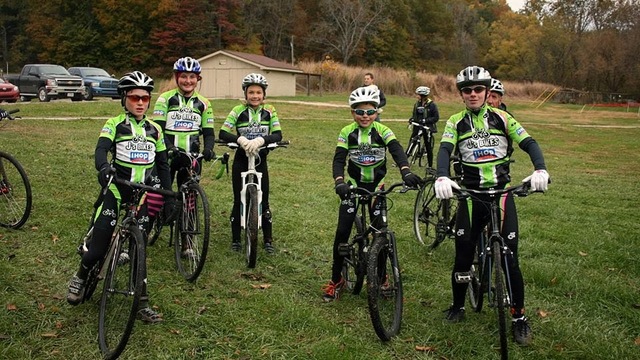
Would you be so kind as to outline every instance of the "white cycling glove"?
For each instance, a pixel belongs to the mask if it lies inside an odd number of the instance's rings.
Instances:
[[[248,153],[253,153],[254,155],[258,153],[259,149],[264,145],[264,138],[260,137],[258,137],[249,141],[246,147],[245,146],[245,151]]]
[[[459,185],[455,182],[445,176],[437,178],[434,186],[435,188],[436,198],[441,199],[448,199],[453,198],[454,194],[452,188],[460,189]]]
[[[531,189],[534,191],[541,191],[543,192],[547,190],[548,186],[549,179],[549,175],[546,170],[535,170],[532,174],[521,181],[524,182],[530,181],[531,185]]]
[[[236,139],[237,144],[241,147],[246,151],[247,151],[247,147],[250,142],[247,138],[243,136],[239,136],[237,140]]]

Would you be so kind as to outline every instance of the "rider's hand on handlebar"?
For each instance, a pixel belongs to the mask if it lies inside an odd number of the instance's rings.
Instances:
[[[542,170],[536,170],[529,176],[521,181],[524,182],[530,181],[531,185],[531,189],[534,191],[541,191],[543,192],[547,190],[549,181],[549,175],[546,170],[540,169]]]
[[[422,184],[423,180],[418,176],[414,174],[407,168],[406,168],[402,170],[401,171],[402,177],[405,184],[409,187],[418,187]]]
[[[251,140],[250,140],[245,149],[247,153],[250,153],[257,154],[259,150],[264,144],[264,138],[260,137],[258,137]]]
[[[452,188],[460,189],[459,185],[454,181],[445,176],[437,177],[434,187],[436,195],[436,198],[441,199],[449,199],[454,197]]]
[[[214,157],[215,159],[215,154],[212,149],[204,149],[203,153],[203,157],[205,161],[211,161]]]
[[[247,138],[243,136],[239,136],[237,140],[236,139],[237,144],[241,147],[246,151],[247,151],[247,147],[250,142]]]
[[[339,195],[341,199],[346,199],[349,197],[350,193],[350,185],[344,182],[345,181],[341,179],[336,181],[335,187],[335,191],[337,195]]]
[[[110,176],[115,173],[115,170],[110,164],[106,163],[101,166],[101,167],[98,174],[98,181],[99,183],[103,188],[106,187],[109,181]]]

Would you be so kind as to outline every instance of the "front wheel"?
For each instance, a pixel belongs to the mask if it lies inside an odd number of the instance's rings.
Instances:
[[[353,234],[354,242],[347,247],[348,255],[345,256],[342,271],[342,275],[345,280],[346,288],[355,295],[359,294],[363,286],[366,270],[366,258],[364,232],[363,218],[359,215],[354,219]]]
[[[50,97],[46,90],[46,88],[42,87],[38,89],[38,93],[37,93],[39,101],[42,102],[49,102],[51,98]]]
[[[403,293],[401,277],[395,245],[395,238],[392,232],[385,235],[378,235],[374,238],[373,243],[369,250],[369,256],[367,266],[367,275],[368,307],[374,329],[379,338],[383,341],[387,341],[399,333],[401,325],[403,306]]]
[[[179,271],[187,281],[194,282],[201,272],[204,266],[208,249],[210,233],[210,213],[208,200],[204,191],[200,185],[196,183],[192,183],[187,187],[182,204],[182,210],[176,221],[176,239],[174,246],[176,263]]]
[[[244,231],[246,259],[247,267],[252,268],[256,266],[257,257],[258,229],[259,214],[258,207],[258,199],[256,186],[247,186],[247,192],[245,220],[246,221]]]
[[[0,226],[16,229],[20,228],[27,220],[30,214],[32,203],[32,190],[26,172],[19,162],[12,156],[4,152],[0,152]]]
[[[117,235],[119,239],[114,240],[116,245],[110,249],[107,259],[107,271],[105,279],[99,313],[99,342],[101,351],[106,359],[116,359],[123,351],[127,343],[133,328],[140,301],[140,297],[143,290],[143,271],[145,258],[144,251],[144,240],[141,232],[136,225],[130,225]],[[119,261],[119,254],[128,248],[129,261],[123,262]]]

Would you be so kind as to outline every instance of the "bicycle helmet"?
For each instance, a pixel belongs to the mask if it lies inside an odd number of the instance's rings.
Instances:
[[[460,90],[464,87],[471,85],[483,85],[489,88],[491,84],[491,76],[489,72],[482,67],[476,66],[469,66],[464,69],[457,75],[456,80],[456,85],[458,90]]]
[[[371,103],[377,108],[380,102],[380,93],[378,89],[370,86],[366,86],[364,87],[360,87],[356,89],[350,94],[349,99],[349,104],[352,109],[356,107],[358,104],[365,103]]]
[[[199,74],[201,73],[201,68],[200,64],[197,60],[190,57],[184,57],[179,59],[174,63],[173,68],[173,72],[189,72]]]
[[[415,91],[416,94],[424,96],[428,96],[430,93],[430,88],[426,86],[419,86]]]
[[[490,91],[496,92],[501,94],[502,95],[506,94],[505,93],[505,90],[503,85],[498,79],[492,78],[491,81]]]
[[[142,89],[147,91],[151,94],[154,88],[154,83],[153,79],[144,73],[137,71],[132,72],[128,73],[121,77],[118,83],[118,93],[123,97],[129,90],[136,89]]]
[[[251,73],[247,75],[243,78],[242,84],[242,88],[243,92],[246,92],[246,89],[251,85],[258,85],[263,88],[263,90],[266,94],[266,88],[267,90],[268,84],[267,80],[263,75],[256,73]]]

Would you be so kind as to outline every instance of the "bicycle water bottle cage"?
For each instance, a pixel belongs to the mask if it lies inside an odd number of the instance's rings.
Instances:
[[[468,272],[457,272],[454,274],[454,278],[457,284],[458,283],[470,283],[472,279],[472,277],[470,273]]]

